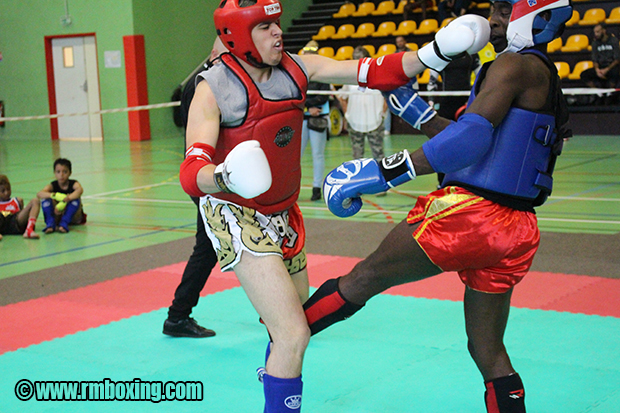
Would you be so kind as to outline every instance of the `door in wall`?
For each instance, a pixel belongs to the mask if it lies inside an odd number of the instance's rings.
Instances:
[[[95,36],[85,36],[83,37],[61,37],[52,39],[52,52],[54,84],[57,114],[67,114],[95,112],[100,110],[99,82],[98,77]],[[62,116],[58,118],[58,138],[63,139],[102,139],[102,128],[101,115],[81,115],[77,116]]]

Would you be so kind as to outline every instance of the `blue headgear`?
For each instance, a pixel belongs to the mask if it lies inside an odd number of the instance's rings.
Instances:
[[[572,8],[570,4],[570,0],[494,0],[497,1],[504,1],[512,4],[512,10],[510,20],[507,29],[507,37],[508,45],[502,53],[509,51],[516,52],[525,48],[540,44],[548,43],[559,35],[564,23],[570,19],[572,15]],[[552,13],[548,21],[538,14],[548,10]]]

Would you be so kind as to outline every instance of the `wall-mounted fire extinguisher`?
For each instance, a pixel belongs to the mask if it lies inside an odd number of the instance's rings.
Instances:
[[[0,118],[4,117],[5,116],[4,103],[3,101],[0,101]],[[0,127],[4,127],[5,126],[5,122],[4,121],[0,121]]]

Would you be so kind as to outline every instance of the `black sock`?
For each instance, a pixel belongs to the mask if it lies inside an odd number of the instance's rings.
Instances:
[[[312,335],[317,333],[337,322],[341,321],[351,316],[363,307],[363,305],[358,305],[350,302],[343,297],[338,288],[338,279],[330,279],[321,285],[317,291],[312,295],[304,305],[305,312]]]
[[[524,396],[525,398],[524,387],[519,375],[516,372],[510,375],[485,382],[486,389],[485,396],[485,400],[488,413],[525,413]]]

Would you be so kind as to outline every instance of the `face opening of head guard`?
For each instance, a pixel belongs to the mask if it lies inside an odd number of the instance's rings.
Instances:
[[[512,10],[506,34],[508,43],[507,47],[499,53],[512,52],[517,52],[525,48],[549,42],[558,36],[563,31],[564,25],[572,16],[572,8],[570,4],[570,0],[495,0],[494,3],[502,1],[512,4]],[[541,13],[546,15],[547,18],[543,17]],[[547,11],[550,13],[542,13]]]
[[[252,36],[252,31],[258,24],[265,23],[279,23],[282,12],[282,6],[278,0],[257,0],[255,4],[243,7],[238,4],[244,0],[222,0],[214,13],[214,21],[216,30],[218,35],[224,44],[231,53],[249,64],[256,67],[266,67],[269,65],[264,64],[261,56],[254,43]]]

